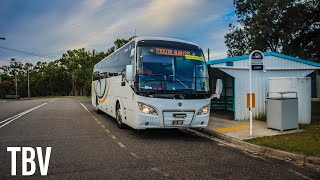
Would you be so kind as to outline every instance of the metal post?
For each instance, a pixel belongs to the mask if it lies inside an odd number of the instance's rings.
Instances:
[[[16,99],[18,99],[17,92],[17,75],[15,71],[15,79],[16,93]]]
[[[7,38],[3,37],[0,37],[0,40],[5,40]],[[0,71],[0,84],[1,82],[1,75],[2,75]]]
[[[17,81],[18,81],[17,76],[17,74],[18,70],[16,73],[17,65],[17,64],[21,62],[17,62],[15,59],[16,58],[11,58],[11,63],[14,63],[14,69],[15,79],[16,93],[16,99],[18,99],[18,95],[17,97],[18,93],[18,92]]]
[[[251,55],[249,61],[249,82],[250,80],[249,85],[250,83],[249,87],[250,91],[249,90],[250,96],[250,109],[249,107],[250,113],[250,136],[254,135],[253,134],[252,129],[253,129],[252,124],[252,77],[251,62]]]
[[[30,88],[29,75],[29,65],[28,67],[27,73],[28,77],[28,99],[30,99]]]
[[[207,61],[211,60],[210,59],[210,49],[208,47],[208,60]]]
[[[249,94],[250,100],[250,108],[249,106],[250,114],[250,136],[254,135],[253,134],[253,117],[252,102],[253,104],[252,95],[252,70],[264,70],[263,66],[263,62],[264,56],[262,52],[258,50],[255,50],[250,54],[249,59],[249,81],[250,85],[249,85],[250,90]]]

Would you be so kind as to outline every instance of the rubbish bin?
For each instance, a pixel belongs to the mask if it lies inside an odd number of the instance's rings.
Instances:
[[[297,92],[269,92],[267,95],[267,122],[268,128],[279,130],[281,131],[293,129],[298,129],[298,103]]]

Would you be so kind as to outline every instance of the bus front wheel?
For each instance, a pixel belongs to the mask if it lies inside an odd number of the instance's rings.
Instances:
[[[118,128],[123,129],[125,128],[125,124],[123,124],[122,119],[122,115],[120,103],[117,103],[116,108],[116,117]]]
[[[102,114],[102,112],[99,108],[99,105],[97,97],[96,98],[96,113],[98,114]]]

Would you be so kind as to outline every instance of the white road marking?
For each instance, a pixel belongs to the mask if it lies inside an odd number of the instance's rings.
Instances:
[[[87,112],[88,110],[85,105],[84,105],[80,102],[79,102],[84,108]]]
[[[3,103],[7,101],[5,101],[0,101],[0,103]]]
[[[25,114],[27,112],[25,111],[23,112],[18,114],[12,117],[6,119],[0,122],[0,124],[1,124],[12,119]],[[28,109],[27,111],[29,111]]]
[[[137,155],[138,154],[133,153],[129,153],[137,159],[141,158]]]
[[[19,116],[20,117],[25,114],[33,110],[35,110],[33,109],[39,107],[37,106],[35,107],[20,113],[12,117],[6,119],[0,122],[1,125],[3,123],[10,120]],[[45,103],[41,105],[47,104],[48,103]]]
[[[158,172],[159,170],[156,168],[151,168],[152,171]]]
[[[54,99],[52,100],[48,101],[51,102],[55,101],[55,99]]]
[[[298,172],[291,169],[287,169],[290,171],[301,177],[305,179],[312,180],[312,178],[310,178]]]
[[[46,105],[48,103],[44,103],[42,104],[37,106],[25,111],[14,116],[0,122],[0,124],[2,124],[1,126],[0,127],[1,128],[5,126],[19,118],[24,115],[32,111],[41,107],[42,106]],[[3,124],[1,123],[5,123]]]
[[[126,147],[120,142],[118,142],[118,145],[123,148]]]
[[[169,176],[169,174],[162,172],[158,169],[156,168],[151,168],[151,171],[153,171],[163,175],[167,177]]]
[[[98,124],[100,124],[102,128],[107,128],[103,125],[102,125],[100,121],[98,121],[96,117],[91,114],[84,104],[83,104],[79,101],[78,101],[83,107],[92,117]],[[118,144],[120,147],[125,148],[124,144],[120,142],[118,142]],[[139,156],[135,155],[137,154],[131,153],[131,155],[138,159],[139,159]],[[114,139],[118,139],[113,135],[110,136]],[[104,130],[108,133],[109,133],[111,132],[107,129]]]

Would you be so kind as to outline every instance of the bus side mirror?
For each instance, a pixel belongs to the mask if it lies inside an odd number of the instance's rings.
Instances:
[[[130,54],[130,59],[134,57],[135,52],[135,48],[132,48]]]
[[[223,84],[221,79],[217,79],[216,84],[215,94],[212,94],[211,98],[215,98],[215,97],[219,99],[223,89]]]
[[[126,65],[126,76],[125,76],[127,81],[130,82],[134,80],[134,75],[133,77],[134,72],[133,65]]]

